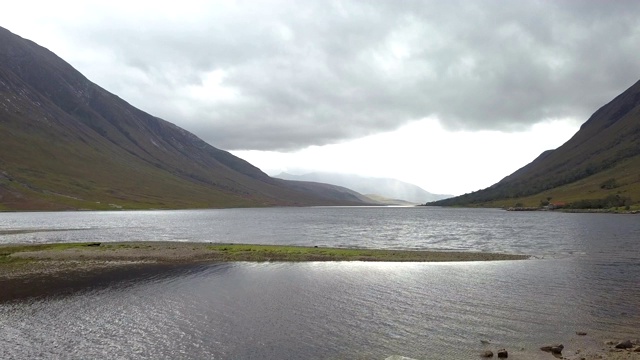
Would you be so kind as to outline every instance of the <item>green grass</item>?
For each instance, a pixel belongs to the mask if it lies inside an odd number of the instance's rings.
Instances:
[[[243,258],[247,257],[254,258],[268,258],[273,257],[293,259],[304,257],[313,256],[339,258],[369,257],[394,254],[393,252],[378,250],[350,249],[332,248],[321,248],[290,246],[260,245],[227,244],[225,245],[216,245],[208,246],[209,249],[226,255],[230,257],[236,257]]]
[[[486,254],[462,253],[423,251],[390,250],[368,249],[311,247],[267,245],[226,244],[208,246],[209,249],[217,253],[221,260],[227,261],[352,261],[463,261],[472,259],[479,260],[481,256]],[[518,258],[518,256],[504,255],[505,257]],[[498,258],[502,255],[497,253]]]

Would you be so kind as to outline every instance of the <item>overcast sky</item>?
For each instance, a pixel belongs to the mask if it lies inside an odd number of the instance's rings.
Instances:
[[[218,148],[229,150],[269,173],[323,170],[396,178],[414,183],[431,192],[459,194],[487,187],[533,160],[541,151],[557,147],[569,139],[590,114],[640,79],[640,1],[339,1],[321,0],[287,1],[18,1],[2,5],[0,25],[55,52],[93,81],[139,108],[187,129]]]

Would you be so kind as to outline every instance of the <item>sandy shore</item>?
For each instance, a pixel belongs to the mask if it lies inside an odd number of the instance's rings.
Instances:
[[[595,337],[586,337],[582,340],[578,340],[572,339],[569,344],[569,348],[563,352],[563,359],[572,360],[591,360],[602,359],[625,360],[640,360],[640,340],[636,339],[625,339],[605,340],[606,336],[597,336]],[[632,347],[625,349],[616,348],[616,344],[628,340],[632,341]]]

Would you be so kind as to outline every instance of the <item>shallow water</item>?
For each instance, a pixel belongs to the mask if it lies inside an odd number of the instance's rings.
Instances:
[[[539,346],[569,338],[578,330],[612,337],[639,336],[640,310],[640,218],[636,216],[597,214],[521,213],[490,210],[422,208],[286,208],[189,211],[0,214],[0,230],[35,230],[58,229],[63,231],[0,235],[0,242],[167,240],[211,241],[421,249],[444,249],[525,253],[537,256],[535,260],[473,263],[239,263],[189,267],[107,287],[91,289],[72,295],[0,305],[0,358],[110,358],[323,359],[384,358],[396,354],[422,359],[475,359],[484,347],[479,340],[491,341],[490,349],[506,346],[517,360],[531,358]]]

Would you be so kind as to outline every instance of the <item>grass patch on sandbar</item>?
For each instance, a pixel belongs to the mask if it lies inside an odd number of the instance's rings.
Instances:
[[[105,243],[66,243],[31,245],[0,245],[0,265],[35,264],[44,261],[55,261],[61,265],[80,262],[90,265],[98,262],[121,261],[137,261],[171,263],[224,262],[297,262],[320,261],[366,261],[389,262],[443,262],[476,261],[518,260],[530,257],[523,255],[493,253],[402,250],[292,246],[245,244],[224,244],[189,242],[107,242]]]
[[[525,255],[498,254],[492,253],[455,252],[395,250],[314,247],[268,245],[233,244],[218,244],[207,246],[211,251],[215,252],[221,261],[289,261],[297,262],[304,261],[355,261],[408,262],[455,261],[515,260],[529,258]]]

